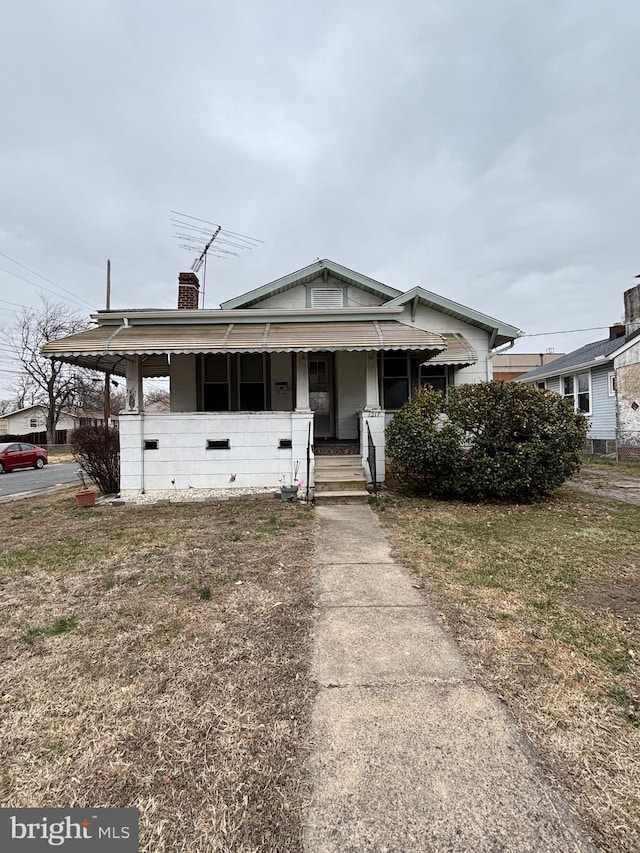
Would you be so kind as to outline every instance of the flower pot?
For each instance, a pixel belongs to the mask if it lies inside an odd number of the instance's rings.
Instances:
[[[75,494],[76,502],[78,507],[90,507],[95,506],[96,494],[94,490],[87,489]]]
[[[292,502],[296,499],[298,491],[298,485],[293,485],[291,486],[281,486],[281,498],[282,502]]]

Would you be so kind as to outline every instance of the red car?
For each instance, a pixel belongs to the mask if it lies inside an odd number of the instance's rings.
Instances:
[[[47,451],[42,448],[31,444],[14,442],[0,444],[0,473],[8,472],[20,468],[32,468],[41,469],[47,464],[48,460]]]

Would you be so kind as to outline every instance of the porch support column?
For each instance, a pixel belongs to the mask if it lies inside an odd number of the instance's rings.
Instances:
[[[366,352],[366,398],[365,411],[376,411],[380,410],[379,380],[378,377],[378,356],[376,352]]]
[[[143,411],[143,387],[141,361],[140,356],[136,355],[129,358],[126,365],[126,396],[125,411],[135,413],[139,413]]]
[[[310,411],[309,390],[308,357],[306,352],[297,352],[296,357],[296,411],[301,411],[306,412]]]

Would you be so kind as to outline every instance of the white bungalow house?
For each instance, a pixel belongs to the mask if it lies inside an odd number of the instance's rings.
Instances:
[[[0,416],[0,441],[3,436],[17,436],[34,443],[46,444],[46,428],[48,412],[48,407],[42,404],[36,404],[10,412]],[[67,443],[71,432],[81,426],[102,426],[104,422],[104,413],[78,408],[71,410],[64,410],[60,412],[56,426],[56,443],[61,444]],[[109,419],[109,424],[113,429],[118,427],[118,417],[113,415]]]
[[[513,327],[417,286],[405,293],[328,260],[319,260],[305,268],[223,303],[219,309],[198,309],[199,282],[194,273],[179,274],[178,309],[104,310],[92,316],[97,325],[93,329],[45,345],[45,355],[71,363],[126,376],[126,408],[120,413],[121,491],[124,498],[155,491],[219,488],[274,487],[295,477],[320,487],[320,466],[316,469],[316,455],[352,456],[363,480],[384,480],[384,429],[396,410],[425,382],[439,388],[491,378],[491,356],[497,347],[511,344],[520,333]],[[142,388],[143,377],[170,378],[170,412],[144,412]]]
[[[45,436],[48,412],[48,408],[41,404],[36,404],[9,412],[0,417],[0,441],[4,435],[19,436],[26,440],[37,443],[47,441]],[[80,425],[80,419],[72,411],[61,411],[56,426],[57,439],[63,444],[66,439],[66,434]]]
[[[626,291],[624,295],[625,321],[610,326],[608,338],[590,343],[547,364],[543,364],[519,377],[516,381],[559,393],[571,402],[576,410],[584,412],[588,418],[587,452],[595,454],[617,453],[618,459],[640,459],[640,285]]]

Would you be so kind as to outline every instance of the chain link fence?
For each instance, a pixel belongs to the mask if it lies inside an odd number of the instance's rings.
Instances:
[[[587,439],[584,449],[585,454],[597,456],[606,456],[614,458],[621,462],[640,462],[640,431],[631,431],[627,430],[623,432],[619,432],[616,438],[606,439],[597,439],[591,438]]]
[[[617,443],[617,459],[621,462],[640,462],[640,431],[634,431],[626,430],[618,432]]]

